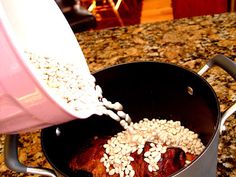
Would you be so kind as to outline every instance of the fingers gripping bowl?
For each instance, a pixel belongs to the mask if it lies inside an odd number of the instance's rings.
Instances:
[[[105,97],[112,101],[118,101],[122,103],[126,112],[128,112],[132,118],[133,122],[137,122],[146,117],[151,119],[156,118],[176,121],[180,121],[183,126],[198,134],[205,148],[192,163],[173,174],[173,176],[187,177],[188,176],[198,177],[202,176],[211,177],[216,175],[217,153],[217,148],[220,130],[224,129],[220,125],[224,123],[220,120],[225,118],[235,111],[230,108],[226,115],[221,116],[219,105],[215,92],[205,80],[197,74],[177,66],[165,63],[151,62],[138,62],[136,63],[130,63],[116,66],[105,69],[94,74],[97,80],[97,84],[101,86]],[[88,173],[81,171],[74,172],[69,166],[70,160],[80,151],[86,149],[94,137],[112,136],[123,130],[119,123],[106,116],[92,116],[88,119],[82,120],[77,120],[57,126],[52,127],[42,130],[42,144],[44,152],[48,160],[59,174],[66,176],[86,176]],[[200,75],[213,64],[220,65],[235,78],[235,66],[233,62],[222,56],[218,56],[199,72]]]

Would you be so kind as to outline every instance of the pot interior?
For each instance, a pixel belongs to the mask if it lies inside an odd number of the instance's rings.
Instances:
[[[105,69],[94,74],[97,80],[97,84],[101,86],[103,90],[103,96],[112,102],[119,101],[123,106],[125,112],[129,114],[133,121],[136,122],[144,118],[155,118],[181,121],[181,124],[198,134],[205,146],[210,143],[212,138],[218,129],[218,125],[220,116],[218,100],[211,86],[202,78],[195,73],[171,64],[154,62],[139,62],[119,65]],[[69,160],[80,150],[88,145],[90,140],[95,136],[112,135],[122,130],[119,123],[106,116],[98,116],[94,115],[87,119],[80,119],[63,124],[47,128],[42,131],[42,146],[45,154],[52,166],[65,176],[77,176],[68,167]]]

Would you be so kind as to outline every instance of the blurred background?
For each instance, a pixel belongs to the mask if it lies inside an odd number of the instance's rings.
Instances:
[[[120,26],[124,26],[138,24],[154,22],[159,21],[176,19],[180,18],[198,16],[202,15],[215,14],[228,12],[232,12],[236,10],[235,0],[56,0],[57,3],[66,17],[70,24],[74,32],[79,32],[89,30],[97,30]]]

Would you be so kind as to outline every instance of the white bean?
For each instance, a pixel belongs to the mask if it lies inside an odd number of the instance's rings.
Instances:
[[[126,117],[126,113],[125,113],[122,111],[117,111],[117,115],[122,118],[125,119]]]

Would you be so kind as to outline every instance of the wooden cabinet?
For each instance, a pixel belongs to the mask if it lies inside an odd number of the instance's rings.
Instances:
[[[173,15],[175,19],[187,17],[190,17],[204,15],[221,13],[228,12],[230,8],[230,0],[172,0]]]

